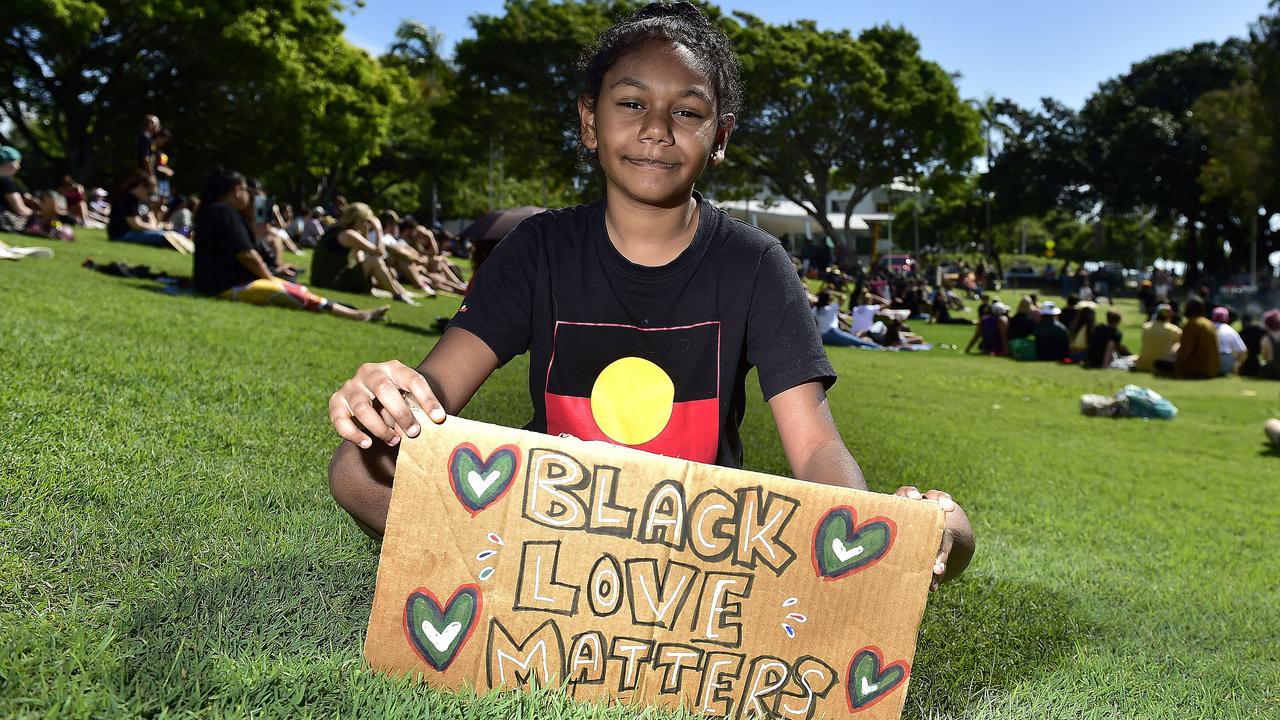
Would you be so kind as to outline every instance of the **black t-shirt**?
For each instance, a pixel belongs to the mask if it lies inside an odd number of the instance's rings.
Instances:
[[[1088,362],[1091,367],[1101,367],[1104,359],[1108,343],[1114,341],[1118,350],[1122,340],[1122,331],[1105,324],[1099,324],[1094,327],[1088,343]]]
[[[127,217],[137,217],[144,220],[150,217],[150,208],[146,201],[141,200],[131,193],[125,192],[113,200],[111,208],[107,230],[110,239],[116,239],[133,230],[127,222]]]
[[[476,275],[472,288],[449,326],[463,328],[487,343],[502,364],[529,350],[529,385],[535,413],[526,429],[626,445],[670,456],[733,467],[742,465],[742,446],[739,431],[745,408],[745,376],[754,365],[765,399],[812,380],[829,387],[836,379],[821,344],[803,287],[778,239],[730,217],[699,199],[699,224],[693,241],[673,262],[659,267],[639,266],[623,257],[608,238],[604,219],[605,201],[540,214],[523,221],[496,248]]]
[[[207,295],[216,295],[230,288],[251,282],[258,278],[241,264],[236,255],[242,252],[256,249],[243,217],[225,203],[211,203],[201,209],[196,221],[196,238],[193,265],[193,282],[198,291]]]
[[[1034,333],[1035,323],[1027,313],[1016,313],[1009,318],[1008,335],[1010,340],[1028,337]]]
[[[0,198],[4,198],[11,194],[16,193],[20,195],[25,192],[21,185],[12,176],[0,176]],[[11,210],[5,202],[0,209]]]
[[[149,173],[154,173],[155,169],[155,158],[156,152],[154,142],[154,137],[146,132],[142,132],[137,137],[135,143],[135,153],[138,163],[138,167],[147,169]]]
[[[1070,337],[1067,329],[1061,322],[1044,320],[1042,319],[1036,326],[1033,334],[1036,339],[1037,356],[1039,360],[1060,361],[1070,355]]]

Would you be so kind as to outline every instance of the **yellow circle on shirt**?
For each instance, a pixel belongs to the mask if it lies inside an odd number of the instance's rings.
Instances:
[[[670,377],[655,363],[639,357],[626,357],[612,362],[597,377],[590,395],[593,418],[600,429],[614,442],[627,445],[639,445],[657,437],[669,421],[673,410],[674,386]]]

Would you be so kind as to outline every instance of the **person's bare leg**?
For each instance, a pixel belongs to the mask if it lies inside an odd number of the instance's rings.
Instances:
[[[332,496],[351,516],[358,526],[373,539],[381,541],[384,534],[389,507],[398,449],[376,441],[372,448],[365,450],[348,441],[343,441],[334,453],[329,468],[329,483]]]
[[[333,304],[329,306],[328,312],[337,317],[363,322],[375,322],[381,320],[389,310],[389,306],[382,306],[373,310],[363,311],[353,309],[342,305]]]
[[[401,276],[410,279],[413,286],[430,297],[436,296],[436,292],[422,267],[410,258],[396,255],[393,259],[394,267]]]
[[[363,264],[365,272],[369,275],[377,286],[390,292],[398,299],[402,301],[410,300],[405,293],[405,289],[392,275],[389,269],[380,257],[366,256]]]

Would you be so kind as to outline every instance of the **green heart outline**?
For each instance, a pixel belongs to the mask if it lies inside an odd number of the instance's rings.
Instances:
[[[893,520],[883,515],[871,518],[857,525],[857,510],[851,506],[843,505],[830,509],[815,526],[811,545],[813,566],[816,574],[826,581],[838,580],[871,567],[886,555],[895,541],[897,529]],[[865,531],[881,532],[888,536],[882,546],[849,561],[840,561],[831,547],[831,541],[836,538],[846,541],[861,537]],[[837,527],[837,523],[842,524],[842,528]]]
[[[911,667],[904,659],[885,665],[882,652],[877,646],[868,646],[859,650],[850,660],[845,684],[849,709],[852,714],[866,710],[890,695],[910,676]],[[873,683],[876,687],[873,692],[866,694],[862,692],[863,679]]]
[[[442,672],[448,668],[478,626],[483,604],[483,596],[477,584],[467,584],[456,589],[446,604],[442,605],[431,590],[421,587],[417,588],[410,593],[406,601],[403,619],[403,627],[406,638],[417,655],[435,670]],[[427,621],[437,629],[451,622],[463,620],[455,615],[460,611],[465,615],[464,628],[444,651],[438,650],[432,645],[422,629],[422,622]],[[430,617],[422,617],[420,613],[426,613]]]
[[[473,443],[465,442],[455,447],[448,460],[449,484],[459,502],[472,517],[499,501],[512,488],[516,472],[520,465],[520,447],[509,444],[497,448],[482,461],[479,449]],[[470,471],[485,475],[492,470],[498,470],[499,478],[481,495],[477,496],[467,481]]]

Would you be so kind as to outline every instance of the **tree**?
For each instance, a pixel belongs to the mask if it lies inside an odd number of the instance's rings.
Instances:
[[[1208,158],[1207,142],[1191,121],[1194,103],[1207,92],[1229,88],[1246,77],[1246,44],[1233,38],[1221,44],[1208,43],[1157,55],[1134,65],[1128,73],[1103,83],[1080,111],[1085,134],[1085,150],[1091,193],[1103,214],[1151,211],[1176,216],[1186,228],[1181,250],[1192,280],[1201,262],[1210,273],[1223,268],[1222,240],[1241,237],[1226,201],[1205,202],[1197,179]]]
[[[395,76],[342,38],[343,27],[335,13],[344,6],[336,0],[298,0],[288,3],[244,0],[19,0],[0,6],[0,69],[13,91],[0,100],[0,110],[14,126],[22,143],[45,173],[69,172],[86,181],[115,182],[133,166],[132,147],[144,114],[155,113],[174,131],[177,184],[193,190],[210,167],[221,164],[263,177],[297,195],[306,194],[317,179],[332,182],[365,161],[386,134],[397,89]]]
[[[729,147],[732,169],[744,184],[766,180],[768,189],[802,206],[830,236],[836,233],[827,216],[826,197],[831,190],[850,187],[843,225],[848,230],[854,206],[875,188],[901,177],[915,177],[941,164],[964,164],[978,152],[977,115],[960,99],[950,76],[935,64],[920,58],[917,40],[904,30],[885,27],[866,30],[857,41],[846,31],[822,31],[811,20],[775,27],[745,13],[736,13],[737,21],[724,24],[739,51],[743,74],[745,111]]]

